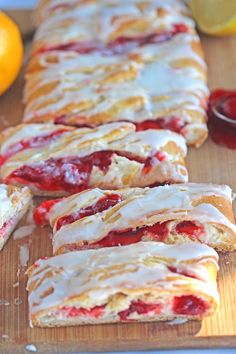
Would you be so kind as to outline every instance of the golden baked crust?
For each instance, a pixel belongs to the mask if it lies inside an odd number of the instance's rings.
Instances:
[[[233,251],[236,247],[236,227],[232,209],[232,190],[227,186],[221,185],[190,183],[141,189],[133,189],[106,191],[95,189],[76,194],[57,202],[53,205],[47,202],[38,207],[35,213],[35,221],[42,224],[49,221],[54,230],[53,241],[53,248],[54,254],[63,253],[82,249],[108,247],[146,241],[161,241],[169,244],[194,242],[205,243],[220,251]],[[45,213],[45,205],[52,205],[50,209]]]
[[[26,105],[24,122],[52,122],[80,126],[95,126],[109,122],[126,120],[135,123],[138,130],[142,130],[148,127],[173,130],[184,135],[189,145],[200,146],[207,137],[206,110],[208,91],[206,84],[206,67],[199,39],[194,29],[194,25],[184,4],[179,1],[145,1],[139,0],[123,3],[112,0],[102,2],[92,1],[80,1],[64,2],[44,1],[39,5],[38,15],[43,21],[36,34],[31,57],[27,72],[24,98]]]
[[[85,128],[78,129],[61,125],[27,124],[8,129],[0,135],[1,167],[0,172],[3,180],[8,183],[31,186],[34,194],[41,195],[65,195],[91,187],[113,189],[132,186],[143,187],[156,184],[179,182],[187,181],[188,177],[184,161],[186,153],[186,147],[184,139],[178,134],[163,130],[149,130],[136,133],[134,124],[117,122],[101,126],[93,129]]]
[[[1,206],[0,217],[0,251],[2,249],[9,238],[11,234],[17,225],[28,209],[32,198],[30,190],[26,187],[22,188],[23,189],[13,186],[8,186],[4,184],[0,184],[0,202]]]
[[[28,271],[29,311],[29,319],[32,326],[48,327],[118,322],[137,321],[141,322],[166,320],[178,317],[189,319],[201,319],[213,313],[219,304],[219,296],[216,285],[217,263],[218,257],[216,252],[207,246],[198,244],[174,245],[166,245],[162,243],[148,242],[110,249],[104,249],[75,252],[37,261]]]

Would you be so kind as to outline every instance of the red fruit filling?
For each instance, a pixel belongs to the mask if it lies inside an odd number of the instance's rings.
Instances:
[[[122,36],[112,41],[106,45],[98,41],[93,41],[84,43],[80,42],[74,42],[68,43],[61,45],[56,45],[42,48],[37,52],[42,53],[56,50],[57,51],[74,51],[80,54],[89,54],[95,52],[97,52],[103,55],[117,55],[126,53],[138,47],[150,44],[160,43],[169,40],[179,33],[184,33],[188,32],[188,27],[183,24],[175,24],[172,30],[143,36],[135,37],[130,37]]]
[[[136,131],[142,131],[150,129],[167,129],[175,132],[180,134],[184,134],[184,129],[186,125],[182,117],[164,117],[162,118],[161,118],[146,120],[137,123],[133,122],[132,122],[136,127]],[[55,118],[54,121],[55,124],[73,125],[80,128],[93,128],[94,126],[90,124],[90,125],[86,123],[78,123],[79,121],[84,122],[85,119],[86,121],[86,117],[76,116],[75,119],[75,123],[70,124],[67,120],[67,116],[66,115],[62,115],[60,116]],[[120,120],[123,121],[128,121],[126,120]],[[76,123],[76,118],[78,119]]]
[[[181,117],[167,117],[165,118],[160,118],[153,120],[147,120],[137,123],[135,123],[137,131],[141,131],[149,129],[168,129],[175,132],[179,133],[183,133],[183,128],[184,128],[186,124]]]
[[[58,219],[56,226],[56,230],[58,230],[64,225],[72,223],[75,221],[87,216],[90,216],[103,211],[109,209],[117,204],[122,201],[122,199],[120,195],[116,194],[111,194],[101,198],[93,205],[81,209],[73,214],[64,216]]]
[[[200,298],[193,295],[182,295],[184,296],[175,297],[173,301],[173,305],[172,309],[175,314],[184,315],[195,316],[204,314],[209,308],[209,304],[204,300]]]
[[[55,131],[47,135],[33,137],[28,139],[24,139],[15,143],[8,147],[7,151],[3,154],[5,155],[0,155],[0,166],[8,159],[12,156],[21,151],[26,149],[37,148],[44,146],[55,140],[64,133],[69,131],[65,129],[61,129],[56,131]]]
[[[48,219],[47,216],[52,207],[56,204],[62,200],[62,198],[58,198],[60,199],[48,200],[43,202],[35,209],[34,214],[34,219],[37,225],[43,226],[47,224],[48,223]]]
[[[192,221],[185,221],[178,223],[175,227],[175,229],[176,233],[181,234],[183,234],[192,237],[199,237],[205,233],[203,225],[200,224]]]
[[[146,303],[140,300],[135,300],[137,301],[132,301],[128,309],[123,311],[119,312],[119,316],[121,321],[131,321],[133,320],[129,320],[129,316],[133,313],[136,313],[140,315],[144,315],[149,313],[152,312],[158,315],[161,311],[161,305],[159,304],[150,303]]]
[[[134,230],[130,229],[121,231],[113,231],[109,232],[107,236],[100,240],[100,241],[89,244],[84,243],[81,249],[109,247],[128,245],[142,241],[143,237],[144,237],[148,234],[149,239],[156,241],[164,241],[168,235],[168,231],[167,222],[163,223],[157,223],[151,226],[147,226]]]
[[[61,307],[59,311],[61,312],[61,311],[65,312],[67,318],[68,317],[74,317],[87,316],[97,318],[101,317],[104,311],[105,305],[101,305],[103,306],[97,306],[91,309],[79,308],[74,307],[66,306]]]
[[[112,157],[116,155],[124,157],[130,160],[144,164],[143,170],[146,174],[150,170],[150,164],[154,164],[160,157],[162,162],[164,158],[164,153],[158,152],[153,156],[150,162],[150,157],[144,158],[126,152],[112,151],[108,150],[106,151],[101,151],[95,152],[90,155],[83,157],[73,157],[59,158],[57,159],[51,158],[43,162],[32,163],[31,165],[24,165],[14,171],[4,180],[6,183],[15,182],[22,184],[32,184],[40,189],[52,191],[61,190],[71,193],[76,193],[88,188],[89,179],[93,168],[95,166],[105,173],[108,169],[112,161]],[[146,163],[148,167],[148,171],[146,169]]]

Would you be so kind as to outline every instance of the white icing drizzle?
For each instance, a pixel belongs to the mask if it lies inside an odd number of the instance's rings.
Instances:
[[[33,344],[27,344],[25,347],[26,350],[30,352],[37,352],[37,347]]]
[[[187,318],[176,318],[173,320],[166,323],[169,325],[178,325],[183,324],[189,321],[188,320]]]
[[[10,302],[9,301],[4,299],[0,299],[0,306],[9,306],[10,304]]]
[[[30,224],[32,225],[25,225],[18,228],[14,231],[13,236],[14,240],[18,240],[26,237],[32,235],[33,232],[36,226],[35,224]]]
[[[27,266],[29,259],[29,246],[27,245],[22,245],[21,247],[20,245],[19,259],[20,265],[23,267]]]
[[[2,334],[2,339],[7,340],[9,339],[9,336],[6,334]]]
[[[230,230],[232,238],[236,238],[236,225],[229,221],[224,214],[217,209],[213,204],[203,202],[195,207],[193,202],[204,196],[220,196],[228,199],[232,203],[232,190],[227,186],[222,186],[207,184],[191,184],[163,186],[148,189],[135,189],[134,194],[130,195],[117,205],[112,208],[78,220],[73,223],[65,225],[53,235],[53,249],[55,253],[61,246],[76,243],[83,243],[83,241],[96,242],[106,236],[110,231],[121,230],[151,225],[157,222],[161,222],[169,220],[196,220],[204,224],[214,224],[221,228],[223,226]],[[78,206],[85,207],[86,192],[81,196],[78,194],[67,201],[67,199],[54,206],[49,214],[49,218],[52,225],[61,216],[70,214],[72,212],[78,210]],[[98,190],[88,192],[87,206],[91,205],[91,194],[96,200],[98,195]],[[211,241],[211,235],[205,239],[205,243]],[[116,194],[120,191],[112,191]],[[82,203],[80,205],[80,199],[82,199]]]
[[[56,16],[61,13],[70,9],[72,10],[78,6],[81,10],[85,11],[87,7],[87,2],[82,2],[79,0],[70,0],[70,2],[66,2],[65,0],[50,0],[49,2],[42,4],[40,1],[37,11],[41,18],[47,19],[50,12],[51,17]],[[163,0],[153,0],[146,9],[146,11],[150,12],[150,5],[160,8],[160,7],[169,10],[187,13],[188,9],[182,1],[176,0],[165,0],[165,3],[163,3]],[[134,6],[139,4],[142,0],[129,0],[129,4]],[[92,1],[90,0],[88,4],[97,4],[99,3],[95,0]],[[113,4],[117,6],[117,1],[113,1],[109,0],[109,4]],[[124,1],[121,5],[125,5]],[[58,9],[62,5],[62,7]],[[105,2],[108,3],[108,1]],[[66,7],[63,6],[66,5]]]
[[[198,36],[187,34],[180,34],[168,42],[157,45],[148,45],[133,50],[127,55],[105,57],[98,54],[83,55],[79,56],[74,53],[53,52],[40,55],[38,60],[42,66],[49,66],[45,71],[29,75],[25,89],[25,100],[27,104],[25,115],[25,121],[32,119],[37,111],[37,116],[54,113],[71,103],[89,101],[93,102],[87,109],[81,108],[81,115],[92,119],[98,114],[111,112],[113,105],[123,100],[139,98],[140,102],[137,106],[127,107],[125,103],[120,110],[114,114],[108,114],[110,120],[117,119],[128,119],[132,121],[141,121],[147,119],[155,119],[169,114],[165,112],[171,111],[171,115],[179,115],[188,121],[192,118],[185,110],[195,110],[204,115],[202,105],[208,92],[204,77],[198,66],[186,65],[174,67],[177,60],[189,60],[194,62],[205,70],[204,60],[192,49],[192,44],[198,41]],[[30,97],[37,89],[50,82],[58,84],[45,96],[41,95],[31,101]],[[60,62],[50,65],[45,62],[51,55],[56,56]],[[121,79],[113,81],[108,80],[117,74]],[[80,108],[73,108],[70,113],[80,113]],[[127,73],[132,72],[132,78],[123,76],[122,72]],[[90,74],[86,71],[91,70]],[[53,102],[49,103],[50,98]],[[40,103],[42,107],[38,108]]]
[[[103,249],[69,253],[44,260],[37,260],[35,268],[31,268],[27,288],[31,288],[29,299],[30,317],[42,310],[50,310],[54,307],[62,305],[67,301],[81,295],[88,295],[78,299],[77,305],[86,308],[106,303],[110,296],[118,293],[135,294],[135,290],[140,294],[145,293],[145,290],[158,292],[164,289],[174,293],[181,286],[182,290],[191,284],[195,293],[201,292],[218,302],[218,294],[215,281],[212,277],[208,269],[204,264],[205,261],[212,263],[217,267],[218,255],[214,250],[205,245],[191,243],[183,245],[166,245],[162,243],[150,242],[142,242],[138,244],[110,249]],[[196,279],[183,276],[172,272],[168,266],[183,266],[191,274],[192,270],[197,275]]]
[[[4,185],[5,184],[0,184],[0,206],[1,204],[0,213],[0,226],[4,226],[2,225],[7,221],[7,217],[9,214],[10,210],[12,206],[12,202],[11,197],[13,196],[8,196],[8,186]]]
[[[110,1],[102,2],[76,3],[76,6],[71,5],[64,11],[46,17],[39,27],[34,40],[42,45],[49,45],[62,44],[79,40],[81,42],[94,40],[98,41],[107,42],[120,36],[135,36],[148,34],[172,29],[173,25],[181,23],[193,28],[194,24],[190,18],[181,14],[182,11],[186,13],[186,8],[183,4],[171,2],[155,1],[149,1],[144,7],[142,1],[132,1],[126,2]],[[140,29],[136,25],[135,27],[129,26],[130,20],[135,21],[143,21],[149,25]],[[162,15],[160,16],[158,9],[162,9]]]
[[[30,149],[26,149],[17,153],[4,163],[1,169],[1,174],[3,178],[16,169],[26,164],[31,164],[37,162],[42,162],[50,158],[55,158],[75,156],[81,157],[89,155],[94,152],[104,150],[123,151],[132,153],[145,158],[153,154],[153,152],[161,150],[165,151],[165,145],[169,142],[174,142],[177,146],[177,152],[172,154],[166,152],[167,164],[169,161],[169,170],[173,161],[178,161],[180,157],[184,157],[187,151],[185,141],[183,137],[175,133],[165,130],[149,130],[141,132],[135,132],[135,126],[130,123],[121,123],[117,122],[100,126],[94,129],[73,129],[69,132],[61,135],[55,140],[46,145],[39,148]],[[28,138],[30,138],[31,130],[31,124],[24,126],[24,135],[27,128],[28,130]],[[20,141],[20,129],[18,126],[17,133],[17,137]],[[176,174],[180,176],[181,172],[176,169]],[[13,139],[14,133],[12,129],[11,139]],[[174,167],[172,167],[172,168],[174,174]],[[112,165],[110,169],[112,170]]]
[[[1,154],[3,154],[7,151],[9,147],[17,142],[30,137],[30,138],[48,135],[53,132],[62,129],[68,129],[67,127],[59,125],[45,124],[32,124],[30,127],[30,135],[29,132],[29,128],[27,125],[21,124],[23,125],[20,125],[16,128],[10,128],[5,130],[2,134],[3,140],[0,147]]]
[[[77,123],[97,125],[112,121],[125,120],[136,122],[152,119],[177,117],[184,126],[181,133],[193,144],[202,139],[207,133],[205,108],[207,97],[209,93],[206,84],[206,66],[202,57],[197,48],[199,39],[194,29],[194,23],[185,4],[180,1],[168,0],[164,2],[160,0],[154,0],[146,2],[139,0],[120,1],[109,0],[105,2],[90,1],[82,2],[78,1],[53,3],[39,6],[38,15],[40,25],[36,33],[33,52],[43,48],[71,43],[89,45],[100,44],[104,46],[120,37],[137,38],[154,34],[162,34],[173,30],[177,24],[188,26],[188,33],[179,33],[169,40],[162,43],[151,45],[146,44],[137,48],[130,43],[128,54],[122,54],[122,46],[119,47],[120,53],[115,56],[111,53],[101,54],[96,53],[81,55],[71,52],[58,51],[41,53],[32,59],[36,64],[36,73],[27,75],[27,83],[25,87],[25,97],[26,107],[24,120],[39,119],[52,120],[65,114],[65,121],[72,125]],[[46,61],[51,55],[59,61]],[[38,69],[37,61],[44,69]],[[47,95],[42,94],[45,90],[45,84]]]

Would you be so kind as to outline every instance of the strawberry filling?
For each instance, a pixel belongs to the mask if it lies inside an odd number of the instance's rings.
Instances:
[[[205,301],[193,295],[185,295],[174,297],[172,308],[174,314],[181,315],[195,316],[204,314],[209,308],[209,304]],[[128,309],[119,312],[118,315],[121,321],[134,321],[129,318],[133,313],[140,315],[146,315],[152,312],[153,314],[158,315],[161,313],[162,308],[162,304],[150,303],[146,303],[141,300],[133,300]],[[81,317],[83,316],[97,318],[101,317],[104,313],[105,305],[97,306],[90,309],[82,308],[77,308],[73,306],[64,306],[59,309],[58,312],[61,313],[67,317]]]
[[[101,198],[93,205],[83,208],[76,212],[70,215],[62,216],[64,217],[59,218],[56,224],[56,230],[58,230],[64,225],[73,223],[75,221],[87,216],[90,216],[95,214],[106,210],[111,208],[117,204],[122,201],[122,199],[120,195],[116,194],[111,194]]]
[[[136,313],[139,315],[144,315],[149,313],[152,312],[157,315],[160,314],[161,310],[161,306],[160,304],[150,303],[146,303],[140,300],[135,300],[137,301],[132,301],[128,309],[123,311],[119,312],[119,316],[121,321],[132,321],[132,319],[129,320],[129,316],[134,313]]]
[[[168,236],[168,232],[167,222],[163,223],[157,223],[151,226],[147,226],[134,230],[130,229],[121,231],[112,231],[108,233],[109,234],[99,241],[90,244],[84,243],[82,247],[76,247],[76,249],[100,248],[105,247],[123,246],[132,244],[140,242],[144,237],[148,235],[149,240],[158,241],[164,241]]]
[[[196,237],[196,238],[201,236],[204,235],[205,231],[203,225],[200,224],[196,222],[190,221],[182,221],[176,225],[175,230],[177,234],[183,234],[190,237]]]
[[[68,131],[67,129],[60,129],[58,130],[53,132],[47,135],[32,137],[33,138],[23,139],[9,146],[7,150],[4,154],[5,155],[0,155],[0,166],[4,164],[6,160],[7,160],[12,156],[21,151],[26,149],[37,148],[42,147],[54,141],[64,133]]]
[[[62,200],[62,198],[58,198],[60,199],[48,200],[47,200],[43,202],[35,209],[34,214],[34,219],[37,225],[43,226],[47,224],[48,223],[48,219],[47,216],[52,207],[56,204]]]
[[[183,130],[186,124],[181,117],[168,117],[164,118],[158,118],[154,120],[147,120],[137,123],[135,123],[137,131],[141,131],[151,129],[168,129],[175,132],[179,133],[183,133]]]
[[[106,45],[98,41],[84,42],[72,42],[60,45],[56,45],[45,47],[39,49],[38,53],[43,53],[53,51],[74,51],[80,54],[89,54],[95,52],[99,53],[103,55],[116,55],[123,54],[127,53],[133,49],[149,44],[154,44],[163,42],[172,39],[176,35],[180,33],[188,33],[188,27],[183,24],[177,24],[173,25],[173,29],[169,31],[165,31],[137,37],[132,37],[122,36],[110,42]]]
[[[103,306],[97,306],[91,309],[82,308],[78,308],[74,307],[66,306],[61,307],[59,311],[65,313],[66,317],[76,317],[87,316],[91,317],[98,318],[102,316],[104,311],[105,305],[101,305]]]
[[[154,119],[145,120],[140,122],[132,122],[136,127],[136,131],[142,131],[150,129],[167,129],[175,132],[180,134],[184,134],[184,129],[186,125],[182,117],[176,117],[172,116],[174,117],[166,117]],[[75,126],[79,128],[91,128],[95,127],[91,124],[83,123],[85,120],[86,122],[86,117],[82,116],[79,115],[74,118],[75,122],[70,124],[70,122],[67,122],[67,117],[66,115],[62,115],[54,118],[54,123],[57,124],[71,125]],[[126,120],[120,120],[123,121],[128,121]],[[79,123],[80,120],[82,123]],[[77,118],[77,123],[76,121]]]
[[[123,246],[132,244],[140,242],[144,240],[148,237],[148,240],[161,242],[165,242],[169,235],[169,230],[168,226],[169,222],[158,222],[151,226],[146,226],[138,228],[135,230],[131,229],[112,231],[108,233],[105,237],[100,240],[96,242],[90,243],[84,242],[82,246],[72,245],[70,249],[72,251],[76,249],[89,249],[107,247]],[[193,227],[191,230],[189,227],[187,236],[196,236],[200,235],[201,227],[200,231]],[[172,268],[171,271],[194,278],[195,276],[190,274],[178,272],[176,268]],[[183,228],[179,228],[179,232],[183,234]],[[188,225],[189,221],[180,223]]]
[[[195,316],[204,314],[209,308],[209,304],[207,302],[200,298],[193,295],[182,295],[184,296],[175,297],[173,301],[173,306],[172,308],[174,313],[180,315],[184,315]]]
[[[163,152],[158,152],[150,157],[144,158],[132,154],[127,152],[105,150],[101,151],[95,152],[90,155],[82,157],[51,158],[45,161],[33,163],[30,165],[24,165],[11,173],[4,181],[7,183],[12,182],[16,182],[20,184],[33,184],[39,189],[52,191],[61,190],[71,193],[76,193],[88,188],[90,176],[93,168],[95,166],[105,173],[107,172],[112,162],[112,157],[115,155],[127,158],[129,160],[138,162],[143,164],[143,172],[146,173],[150,171],[151,166],[159,160],[163,161],[166,158]]]

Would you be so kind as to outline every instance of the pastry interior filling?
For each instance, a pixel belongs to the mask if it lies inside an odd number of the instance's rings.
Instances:
[[[201,316],[209,310],[209,303],[203,299],[194,295],[183,295],[181,296],[176,296],[172,299],[171,308],[171,312],[170,316],[176,315],[193,316]],[[138,299],[131,302],[128,308],[122,311],[118,312],[118,314],[120,321],[136,321],[131,316],[133,314],[145,316],[151,313],[154,315],[160,315],[165,313],[165,305],[158,303],[148,303]],[[106,305],[102,305],[87,309],[82,307],[78,308],[74,306],[63,306],[58,309],[57,313],[64,316],[68,318],[75,317],[82,317],[84,316],[94,318],[99,318],[105,316],[105,311]]]
[[[103,247],[109,247],[130,245],[131,244],[140,242],[148,238],[148,240],[153,241],[165,242],[170,234],[169,225],[170,221],[165,222],[158,222],[150,226],[145,226],[135,229],[129,228],[131,229],[113,231],[109,232],[105,237],[96,242],[89,243],[85,241],[82,246],[76,245],[69,246],[69,248],[73,250],[78,249],[98,248]],[[187,237],[193,238],[197,238],[205,234],[204,226],[194,221],[182,221],[176,225],[174,229],[174,233],[183,235]]]
[[[71,193],[76,193],[88,188],[90,176],[92,172],[93,167],[99,168],[102,172],[106,173],[111,165],[113,156],[116,155],[143,164],[143,173],[148,173],[155,164],[166,160],[166,155],[163,151],[158,151],[146,158],[141,157],[128,152],[105,150],[103,151],[98,151],[83,157],[79,157],[75,156],[62,158],[51,158],[45,161],[32,163],[28,165],[24,165],[10,173],[4,180],[6,183],[15,182],[22,184],[33,184],[39,189],[52,191],[61,190]]]
[[[98,241],[92,243],[84,242],[82,246],[76,245],[72,245],[68,247],[73,249],[82,249],[106,247],[112,247],[122,245],[128,245],[142,241],[147,236],[149,240],[156,241],[160,241],[164,242],[168,237],[170,233],[170,229],[169,225],[172,221],[171,220],[164,222],[158,222],[150,226],[145,226],[134,229],[130,228],[123,230],[117,230],[109,232],[108,234]],[[84,217],[94,215],[97,213],[107,210],[111,208],[122,201],[121,195],[112,193],[114,194],[109,194],[99,199],[96,203],[78,210],[68,215],[64,215],[58,218],[56,222],[56,232],[64,226],[72,223]],[[176,223],[172,232],[192,238],[198,238],[205,235],[205,228],[201,223],[190,220],[185,220]],[[48,214],[54,205],[63,199],[54,199],[56,200],[45,201],[35,210],[34,217],[36,223],[41,226],[47,224],[48,220]]]
[[[83,208],[71,214],[63,216],[57,219],[56,224],[56,230],[58,231],[61,227],[65,225],[70,224],[84,217],[96,214],[96,213],[104,211],[114,206],[118,203],[122,201],[121,195],[112,193],[114,194],[109,194],[101,198],[94,204]],[[47,216],[52,207],[63,199],[56,199],[54,200],[46,201],[41,204],[35,211],[34,216],[35,222],[39,225],[43,226],[43,225],[47,224]]]
[[[51,133],[40,136],[36,136],[31,138],[25,139],[23,139],[9,146],[7,150],[4,154],[0,155],[0,166],[4,164],[9,158],[17,153],[26,149],[37,148],[42,147],[56,140],[64,133],[69,131],[66,129],[59,129]]]
[[[173,131],[177,133],[184,134],[184,129],[187,123],[185,122],[183,117],[169,116],[165,117],[161,117],[154,119],[148,119],[138,122],[129,121],[127,122],[132,122],[136,127],[136,131],[142,131],[150,129],[167,129]],[[75,115],[72,120],[72,122],[70,122],[70,116],[68,116],[69,120],[69,123],[67,120],[67,115],[62,115],[54,118],[54,123],[57,124],[71,125],[80,128],[93,128],[97,125],[86,123],[80,123],[76,122],[76,118],[78,118],[78,122],[81,118],[80,115]],[[82,121],[87,121],[88,119],[86,116],[82,117]],[[125,120],[119,120],[123,122]]]

